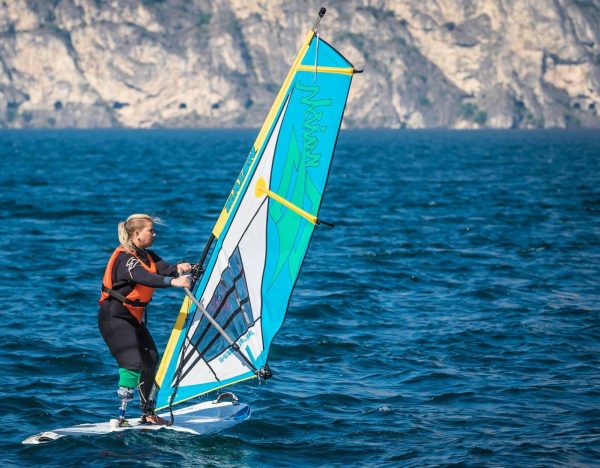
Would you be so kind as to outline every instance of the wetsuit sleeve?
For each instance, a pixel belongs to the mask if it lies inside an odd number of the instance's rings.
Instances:
[[[172,277],[153,273],[148,271],[140,265],[140,261],[134,256],[127,254],[122,254],[117,261],[115,266],[116,272],[116,282],[133,282],[154,288],[162,288],[169,287]]]
[[[176,265],[173,265],[165,261],[154,252],[152,251],[147,251],[152,257],[156,264],[157,272],[161,275],[166,276],[173,277],[177,276],[177,269]]]

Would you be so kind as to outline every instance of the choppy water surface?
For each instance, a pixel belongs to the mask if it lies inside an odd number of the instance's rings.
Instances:
[[[267,465],[516,466],[591,465],[600,461],[600,135],[596,132],[342,132],[320,217],[338,226],[317,230],[285,320],[269,359],[275,375],[267,384],[241,384],[232,389],[254,408],[252,418],[226,433],[203,437],[169,433],[129,434],[64,439],[42,446],[19,445],[26,436],[42,431],[116,416],[116,367],[96,328],[96,305],[104,265],[116,241],[116,224],[132,212],[153,212],[166,220],[154,247],[166,260],[197,259],[254,138],[255,131],[42,131],[0,133],[0,349],[3,464],[62,466]],[[149,311],[150,327],[160,349],[164,347],[182,297],[180,290],[158,291]]]

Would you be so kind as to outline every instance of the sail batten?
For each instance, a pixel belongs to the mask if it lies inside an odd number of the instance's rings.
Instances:
[[[155,380],[158,387],[157,408],[174,405],[219,388],[257,377],[257,370],[266,365],[271,343],[281,326],[316,224],[354,69],[348,61],[312,30],[307,36],[263,124],[213,230],[214,248],[208,257],[205,272],[192,291],[193,299],[185,297]]]

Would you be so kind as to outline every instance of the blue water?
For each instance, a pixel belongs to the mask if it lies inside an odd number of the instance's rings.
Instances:
[[[154,248],[166,259],[196,261],[255,136],[255,131],[52,131],[0,133],[0,361],[1,367],[2,465],[91,466],[315,466],[529,466],[594,465],[600,460],[600,134],[596,131],[513,132],[355,131],[341,134],[320,218],[338,225],[316,231],[284,325],[275,342],[269,362],[276,376],[265,384],[243,383],[232,388],[241,399],[253,406],[253,417],[226,433],[201,437],[167,432],[64,439],[42,446],[22,446],[20,440],[42,430],[107,419],[116,415],[116,367],[95,326],[102,269],[116,242],[116,224],[132,212],[150,212],[165,219]],[[181,290],[158,291],[149,311],[150,327],[160,349],[164,347],[182,299]]]

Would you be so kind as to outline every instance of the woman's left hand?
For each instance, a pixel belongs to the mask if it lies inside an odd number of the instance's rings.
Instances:
[[[189,263],[180,263],[175,267],[177,267],[177,271],[179,275],[181,275],[185,273],[189,273],[192,269],[192,265]]]

